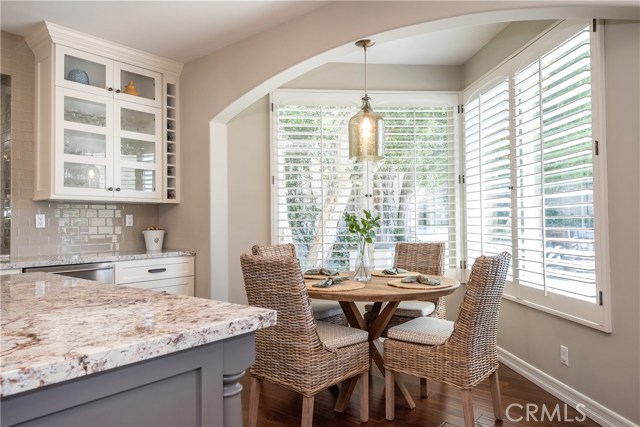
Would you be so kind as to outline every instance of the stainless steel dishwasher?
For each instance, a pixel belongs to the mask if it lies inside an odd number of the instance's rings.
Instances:
[[[25,268],[23,270],[24,273],[33,272],[44,272],[90,280],[108,284],[114,284],[114,267],[113,263],[85,263],[83,264],[76,264],[49,266]]]

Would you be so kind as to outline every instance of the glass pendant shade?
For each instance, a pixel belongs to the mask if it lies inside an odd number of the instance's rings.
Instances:
[[[352,160],[380,160],[384,158],[384,121],[381,115],[374,112],[369,102],[370,98],[366,95],[362,99],[363,102],[361,110],[352,117],[349,122],[349,158]]]

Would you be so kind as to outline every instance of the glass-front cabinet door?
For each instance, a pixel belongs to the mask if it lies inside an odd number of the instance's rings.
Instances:
[[[160,108],[162,105],[161,91],[162,87],[162,77],[160,73],[155,72],[131,65],[115,62],[114,65],[114,86],[117,88],[114,95],[117,99],[129,102],[133,102],[154,107]]]
[[[112,140],[113,118],[113,102],[110,98],[66,89],[59,89],[60,93],[56,98],[56,140],[54,145],[58,162],[55,171],[55,185],[57,193],[63,195],[113,197],[113,179],[112,175],[113,153]]]
[[[58,45],[56,49],[56,85],[85,92],[114,97],[120,100],[161,108],[162,104],[162,74],[132,65],[118,62],[97,55]]]
[[[125,197],[151,199],[162,199],[162,182],[160,178],[160,174],[162,163],[161,151],[162,133],[162,115],[160,109],[120,101],[116,101],[114,106],[116,127],[114,138],[114,151],[115,155],[114,168],[114,187],[116,192],[115,197]]]
[[[105,96],[111,96],[114,91],[113,74],[113,61],[103,57],[74,49],[58,45],[56,47],[56,85],[59,86]]]

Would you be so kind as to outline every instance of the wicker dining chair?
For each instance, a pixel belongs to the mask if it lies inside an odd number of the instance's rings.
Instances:
[[[303,395],[303,404],[301,426],[312,427],[314,396],[321,390],[355,376],[359,376],[360,386],[360,418],[362,422],[368,421],[369,353],[368,334],[363,330],[314,321],[307,291],[297,259],[290,257],[266,257],[244,254],[240,259],[249,305],[277,310],[277,325],[256,332],[256,361],[250,369],[252,375],[249,414],[249,426],[255,427],[257,422],[259,398],[262,381],[266,380],[297,392]],[[342,403],[340,394],[337,403]]]
[[[509,252],[505,252],[493,257],[482,256],[476,259],[469,280],[467,284],[457,320],[453,322],[441,319],[426,317],[415,319],[390,329],[384,347],[386,416],[387,420],[394,420],[394,373],[402,373],[445,383],[462,389],[464,419],[466,427],[475,426],[471,396],[471,389],[489,376],[490,381],[494,414],[497,419],[502,420],[503,412],[499,388],[497,350],[497,328],[499,312],[507,272],[511,258]]]
[[[445,243],[441,242],[420,242],[418,243],[397,243],[395,251],[394,267],[402,268],[410,271],[419,272],[423,274],[438,275],[444,275],[444,257]],[[446,317],[445,297],[440,297],[437,302],[429,301],[402,301],[396,310],[382,336],[385,336],[389,328],[406,322],[415,318],[427,316],[436,317],[442,319]],[[372,310],[373,304],[367,304],[365,307],[365,318],[370,317],[366,314]]]
[[[348,326],[348,322],[341,307],[337,301],[312,301],[313,314],[316,320],[344,326]],[[268,257],[288,256],[297,258],[294,244],[288,243],[286,244],[264,245],[252,245],[252,255],[258,255]]]

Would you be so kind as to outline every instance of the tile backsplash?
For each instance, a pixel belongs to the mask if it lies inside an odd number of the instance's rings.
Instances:
[[[158,225],[158,207],[154,205],[143,205],[112,203],[82,202],[33,202],[25,209],[31,214],[14,218],[12,229],[16,238],[12,243],[12,256],[25,256],[96,252],[143,250],[145,246],[142,232],[147,226]],[[35,228],[35,214],[44,214],[46,218],[46,228]],[[133,215],[133,226],[125,226],[125,217],[128,213]]]
[[[29,256],[63,254],[81,252],[124,251],[145,250],[142,232],[147,226],[158,225],[159,210],[158,205],[110,203],[33,201],[35,157],[34,152],[35,143],[34,128],[35,115],[34,104],[34,56],[22,37],[1,32],[1,73],[11,76],[11,208],[12,212],[11,235],[11,256]],[[46,228],[35,228],[35,214],[46,215]],[[128,213],[134,216],[133,226],[125,227],[125,217]]]

